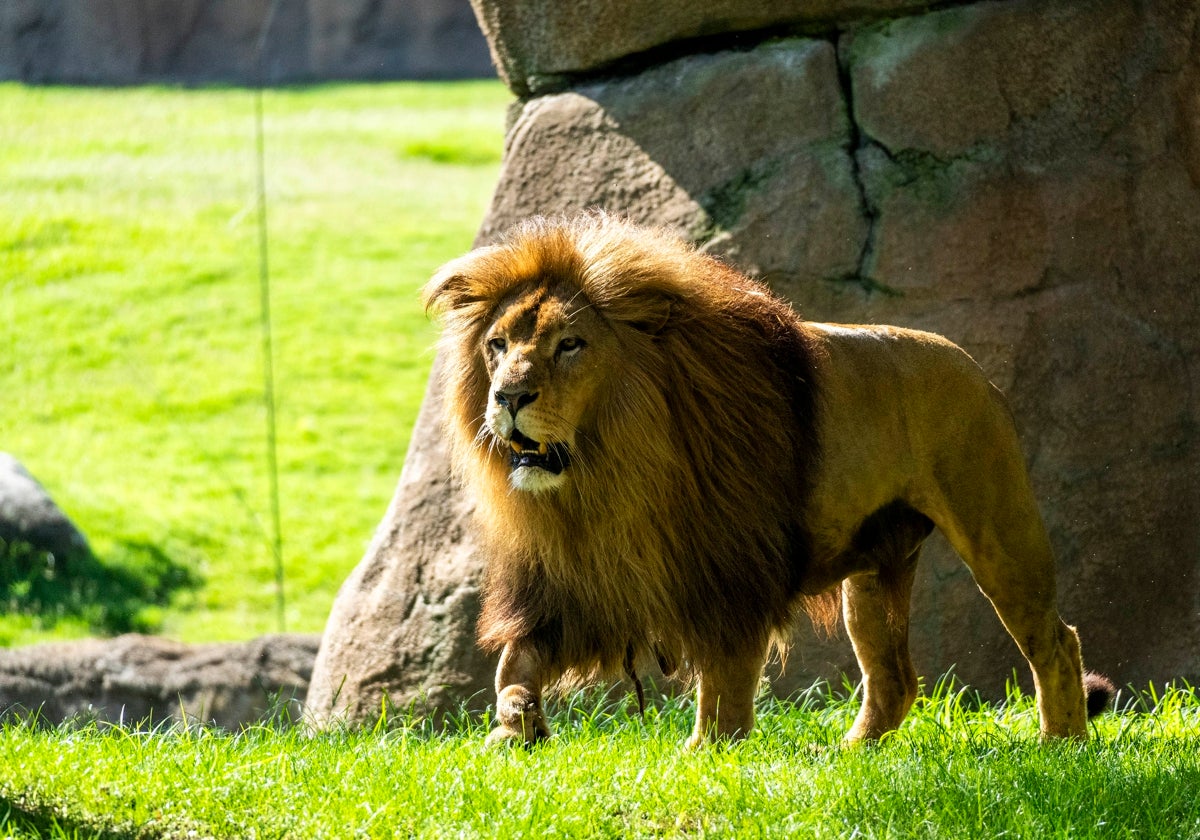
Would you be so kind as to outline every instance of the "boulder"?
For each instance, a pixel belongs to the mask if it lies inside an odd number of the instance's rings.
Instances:
[[[53,725],[68,721],[98,721],[136,726],[171,722],[206,723],[232,729],[264,722],[286,722],[298,720],[319,641],[317,635],[269,635],[244,643],[187,645],[156,637],[131,634],[108,640],[95,639],[45,644],[0,651],[0,716],[31,716]]]
[[[16,554],[31,551],[53,555],[60,562],[66,562],[72,557],[91,553],[86,539],[65,513],[60,509],[42,486],[13,456],[0,451],[0,550],[0,559],[14,560]]]
[[[333,0],[6,0],[0,7],[0,78],[41,83],[135,84],[149,82],[222,83],[277,83],[333,79],[470,78],[493,76],[486,44],[465,0],[355,0],[346,3]]]
[[[849,320],[890,320],[943,332],[969,349],[1009,396],[1028,454],[1033,480],[1059,557],[1061,610],[1080,627],[1087,664],[1134,684],[1200,675],[1195,651],[1200,641],[1200,502],[1194,479],[1200,472],[1200,410],[1189,395],[1200,364],[1200,277],[1200,121],[1200,45],[1195,4],[1165,3],[973,4],[848,33],[838,44],[849,74],[859,138],[856,159],[873,225],[862,277],[883,296],[793,288],[792,297],[814,315]],[[957,617],[979,599],[966,572],[948,550],[938,550],[915,602],[914,650],[925,650],[925,673],[957,662],[958,673],[978,685],[994,684],[970,660],[1019,663],[994,618],[963,635]]]
[[[1200,21],[1196,4],[1175,1],[971,2],[932,11],[832,3],[823,36],[779,38],[776,27],[696,31],[671,23],[671,4],[621,3],[630,21],[666,18],[652,45],[615,22],[592,40],[604,56],[558,60],[582,49],[545,20],[546,43],[528,45],[518,24],[546,4],[479,0],[475,6],[511,86],[527,97],[514,106],[499,183],[478,237],[482,243],[526,215],[599,206],[676,229],[770,284],[813,320],[893,323],[938,331],[966,347],[1010,398],[1059,563],[1059,605],[1083,637],[1085,663],[1128,684],[1200,678],[1200,493],[1200,406],[1191,393],[1200,371]],[[438,394],[430,391],[395,504],[380,532],[411,535],[367,556],[376,581],[412,581],[397,592],[368,580],[350,608],[335,607],[323,644],[398,644],[384,602],[428,597],[427,570],[445,570],[449,554],[478,582],[467,504],[447,481],[445,457],[425,457],[439,445]],[[918,670],[930,679],[950,670],[989,696],[999,696],[1014,669],[1028,688],[1026,667],[967,570],[937,535],[924,552],[913,603],[912,647]],[[345,711],[376,708],[382,694],[400,704],[446,678],[397,664],[425,662],[428,650],[469,650],[474,614],[444,615],[442,631],[391,653],[398,670],[337,703]],[[777,691],[857,671],[846,640],[819,640],[802,627]],[[488,663],[466,652],[454,677],[473,690],[490,679]],[[358,666],[345,658],[318,679],[332,685]],[[563,73],[542,87],[515,79]],[[441,538],[414,518],[435,516]]]

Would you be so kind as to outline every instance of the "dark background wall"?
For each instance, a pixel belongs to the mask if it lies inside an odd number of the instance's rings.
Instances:
[[[280,83],[343,79],[444,79],[494,76],[488,48],[467,0],[3,0],[0,4],[0,79],[36,83],[133,84],[155,82],[192,84],[213,83]],[[265,44],[260,63],[259,43]]]

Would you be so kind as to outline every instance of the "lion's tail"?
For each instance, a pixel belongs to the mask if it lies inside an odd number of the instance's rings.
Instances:
[[[1095,717],[1106,710],[1116,693],[1116,687],[1108,677],[1095,672],[1088,671],[1083,674],[1083,682],[1086,700],[1087,718]]]

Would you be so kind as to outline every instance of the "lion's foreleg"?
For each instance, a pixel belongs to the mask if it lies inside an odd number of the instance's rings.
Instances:
[[[754,725],[754,702],[765,659],[765,644],[761,648],[736,655],[719,656],[701,663],[697,693],[697,708],[694,731],[685,744],[690,748],[695,748],[708,741],[743,738]]]
[[[498,726],[489,734],[487,741],[490,745],[514,741],[530,744],[549,737],[551,733],[543,712],[541,694],[543,682],[542,657],[533,645],[526,643],[511,643],[506,645],[502,653],[496,676]]]

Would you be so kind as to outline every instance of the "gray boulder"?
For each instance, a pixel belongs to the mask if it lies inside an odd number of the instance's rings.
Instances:
[[[471,503],[449,479],[447,443],[440,433],[443,400],[432,386],[427,392],[394,498],[365,556],[339,590],[326,626],[333,634],[321,642],[306,703],[309,717],[318,727],[341,721],[356,723],[376,720],[387,704],[408,711],[438,715],[464,706],[479,709],[494,699],[491,689],[496,660],[484,655],[474,643],[474,623],[480,607],[479,583],[483,567],[470,527]]]
[[[9,557],[27,550],[52,554],[58,561],[65,562],[74,556],[91,554],[84,536],[53,500],[42,486],[12,455],[0,451],[0,540],[7,548]]]
[[[520,96],[563,90],[588,75],[640,70],[666,56],[711,51],[715,48],[736,48],[772,37],[784,37],[800,31],[827,30],[930,6],[923,0],[722,0],[700,3],[683,0],[586,0],[567,4],[552,0],[471,0],[492,52],[500,76]]]
[[[301,635],[272,635],[241,643],[187,645],[156,637],[130,634],[115,639],[52,643],[0,651],[0,716],[33,716],[52,725],[68,721],[97,721],[138,725],[180,722],[212,724],[231,729],[263,722],[288,722],[298,720],[320,637]]]

